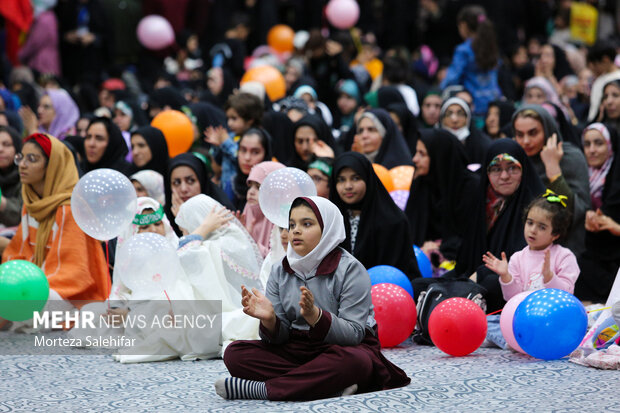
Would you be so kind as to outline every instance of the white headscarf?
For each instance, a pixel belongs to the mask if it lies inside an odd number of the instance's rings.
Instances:
[[[208,281],[218,278],[225,280],[228,285],[231,305],[238,307],[241,299],[240,292],[241,285],[251,288],[264,289],[259,276],[262,261],[262,257],[257,245],[245,228],[237,219],[233,218],[229,223],[210,233],[202,243],[200,248],[196,248],[190,243],[179,249],[182,264],[196,290],[199,299],[210,299],[211,293]],[[221,204],[204,194],[200,194],[191,198],[181,205],[175,221],[177,225],[191,233],[201,224],[204,219],[214,208],[224,208]],[[226,300],[223,300],[223,311],[227,311],[226,306]],[[199,282],[199,278],[204,278],[203,282]]]
[[[295,272],[307,278],[314,275],[318,267],[324,258],[341,243],[345,240],[346,235],[343,217],[338,207],[328,199],[316,196],[303,197],[311,205],[320,224],[322,221],[322,232],[321,237],[317,246],[305,256],[301,256],[295,252],[289,241],[289,245],[287,249],[287,259],[290,266]],[[288,239],[292,238],[291,232]]]
[[[154,199],[162,205],[165,205],[164,183],[164,179],[162,175],[156,171],[150,170],[143,170],[131,175],[130,180],[134,180],[139,182],[144,188],[147,192],[149,196]]]
[[[468,104],[463,99],[456,97],[452,97],[445,101],[442,106],[440,113],[440,123],[442,128],[450,132],[457,137],[459,141],[463,142],[470,134],[471,111]],[[459,129],[452,129],[443,125],[443,119],[448,108],[448,107],[452,105],[458,105],[465,111],[466,115],[466,122],[465,126]]]
[[[120,281],[120,277],[115,274],[110,299],[115,300],[128,300],[131,296],[131,291]],[[117,238],[115,257],[118,257],[122,246],[125,242],[138,233],[139,225],[135,224],[132,222]],[[136,215],[142,214],[143,210],[150,209],[156,211],[162,206],[154,199],[147,197],[138,197],[137,202]],[[178,237],[172,228],[168,219],[164,213],[162,220],[164,225],[165,237],[172,246],[176,249],[178,245]]]

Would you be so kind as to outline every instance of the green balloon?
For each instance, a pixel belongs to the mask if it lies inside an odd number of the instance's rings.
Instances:
[[[13,260],[0,265],[0,317],[10,321],[21,321],[28,320],[33,318],[33,312],[41,311],[46,304],[49,294],[49,284],[46,276],[42,270],[36,265],[30,262],[23,260]]]

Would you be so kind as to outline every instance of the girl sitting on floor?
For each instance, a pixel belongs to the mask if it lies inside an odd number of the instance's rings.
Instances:
[[[528,245],[522,250],[515,253],[508,261],[503,251],[501,260],[495,257],[490,251],[483,256],[485,266],[500,276],[500,283],[504,298],[507,301],[520,292],[549,288],[557,288],[573,294],[575,284],[580,272],[575,255],[568,249],[561,246],[557,243],[568,233],[571,221],[570,213],[566,205],[567,196],[558,195],[549,190],[544,195],[533,200],[526,210],[526,216],[524,230],[524,235]]]
[[[400,387],[408,384],[410,380],[402,370],[388,361],[381,353],[370,293],[370,279],[362,264],[338,245],[345,239],[344,220],[338,208],[332,202],[320,197],[301,197],[293,202],[289,215],[289,246],[286,258],[272,269],[264,296],[257,288],[250,291],[242,287],[242,302],[245,313],[260,320],[261,341],[238,341],[231,344],[224,353],[224,362],[233,377],[220,379],[215,382],[215,390],[221,397],[230,399],[309,400],[334,396],[337,391],[348,395],[358,390],[363,392]]]

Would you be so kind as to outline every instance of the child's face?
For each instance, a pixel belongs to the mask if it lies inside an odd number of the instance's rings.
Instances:
[[[314,168],[310,168],[307,172],[314,182],[317,190],[317,195],[325,198],[329,198],[329,179],[324,173],[319,170]]]
[[[356,99],[344,93],[341,93],[338,98],[337,103],[338,108],[343,115],[348,115],[352,113],[357,107],[357,103]]]
[[[252,205],[258,204],[260,184],[259,183],[254,181],[250,181],[248,191],[246,196],[246,200],[247,204]]]
[[[251,127],[252,122],[250,120],[246,120],[241,117],[234,108],[229,108],[226,112],[227,120],[227,124],[231,131],[237,135],[241,135],[242,134]]]
[[[524,236],[528,245],[531,250],[543,250],[553,243],[560,235],[553,235],[552,218],[550,213],[538,207],[532,207],[528,213],[524,228]]]
[[[306,206],[301,205],[291,210],[289,222],[289,237],[290,243],[294,251],[301,256],[305,256],[317,246],[321,238],[322,232],[316,216],[312,210]]]
[[[165,231],[163,221],[159,221],[157,222],[152,224],[139,226],[138,229],[138,233],[155,233],[160,235],[165,236]]]
[[[280,234],[280,240],[283,247],[284,251],[286,251],[288,246],[288,229],[284,228],[279,228]]]

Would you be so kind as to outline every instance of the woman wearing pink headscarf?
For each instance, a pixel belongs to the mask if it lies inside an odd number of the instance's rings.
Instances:
[[[251,170],[246,181],[249,188],[247,194],[247,202],[242,214],[245,216],[245,224],[246,228],[258,245],[263,258],[267,255],[270,249],[270,237],[273,225],[264,215],[261,209],[258,201],[259,189],[262,183],[269,173],[285,167],[284,165],[278,162],[269,161],[265,161],[254,166]]]

